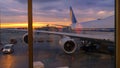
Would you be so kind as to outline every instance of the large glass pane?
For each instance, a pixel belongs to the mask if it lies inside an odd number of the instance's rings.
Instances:
[[[40,67],[51,68],[63,67],[68,68],[115,68],[115,41],[114,37],[115,33],[115,23],[114,4],[114,0],[66,0],[33,0],[33,18],[34,32],[33,59],[34,68],[38,66]]]
[[[21,31],[21,29],[26,30],[27,30],[27,21],[28,23],[27,16],[27,1],[25,2],[22,1],[24,0],[0,0],[0,68],[28,68],[29,64],[28,66],[28,48],[27,44],[23,41],[23,35],[28,32],[26,31]]]

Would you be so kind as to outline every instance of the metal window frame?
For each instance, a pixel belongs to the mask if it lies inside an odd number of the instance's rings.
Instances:
[[[116,68],[120,68],[120,30],[119,32],[120,28],[120,18],[119,20],[120,16],[120,1],[118,0],[116,0],[116,6],[115,4],[116,9],[115,7],[116,13],[115,11],[116,17],[115,21],[116,19]]]
[[[33,27],[32,24],[33,26],[32,22],[33,24],[32,15],[32,0],[28,0],[28,45],[29,59],[29,68],[33,68]]]
[[[33,24],[32,17],[32,0],[28,0],[28,41],[29,55],[29,68],[33,68],[33,31],[32,22]],[[119,24],[120,20],[118,19],[120,16],[120,12],[119,14],[120,8],[119,9],[120,5],[120,3],[119,5],[120,1],[118,0],[116,0],[116,20],[117,24],[116,25],[117,28],[116,33],[117,37],[116,40],[117,40],[116,44],[117,42],[116,47],[116,68],[120,68],[120,64],[119,66],[120,60],[120,53],[119,55],[120,49],[119,48],[120,46],[118,46],[120,43],[120,38],[118,38],[120,34],[119,29],[120,29],[119,25],[120,27],[120,22]]]

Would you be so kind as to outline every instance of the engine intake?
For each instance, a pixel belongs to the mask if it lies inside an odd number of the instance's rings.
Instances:
[[[23,35],[23,40],[27,45],[28,43],[28,33],[27,33]]]
[[[70,37],[66,37],[62,39],[59,41],[59,43],[64,51],[65,53],[69,54],[74,53],[77,47],[76,43],[75,43],[74,39],[71,39]]]

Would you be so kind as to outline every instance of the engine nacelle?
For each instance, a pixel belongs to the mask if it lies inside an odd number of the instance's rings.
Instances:
[[[28,44],[28,33],[25,33],[23,36],[23,41]]]
[[[73,38],[72,40],[70,37],[66,37],[62,38],[59,42],[59,43],[64,51],[65,53],[69,54],[74,53],[77,47],[77,46],[75,42]]]

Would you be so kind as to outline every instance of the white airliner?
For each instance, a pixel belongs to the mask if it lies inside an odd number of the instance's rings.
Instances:
[[[65,53],[70,54],[75,52],[78,46],[74,39],[73,38],[75,37],[80,38],[80,43],[81,41],[80,45],[86,45],[84,46],[95,45],[104,45],[102,44],[109,45],[115,45],[115,42],[113,37],[106,35],[102,36],[98,35],[90,35],[80,34],[70,33],[58,32],[48,31],[38,30],[34,30],[34,32],[39,33],[51,34],[58,35],[62,37],[60,41],[59,40],[59,45],[60,43],[61,47]],[[72,7],[70,7],[70,12],[71,22],[72,20],[71,28],[73,29],[82,28],[80,27],[76,27],[81,24],[79,23],[77,23],[77,21],[73,12]],[[27,33],[25,35],[24,33],[23,39],[25,43],[28,43],[28,33]],[[19,30],[21,31],[26,31],[26,32],[28,31],[26,30]],[[17,30],[18,32],[18,29],[16,29]]]
[[[80,23],[77,23],[77,21],[73,11],[71,5],[70,7],[70,15],[72,23],[71,25],[71,29],[76,30],[77,29],[81,29],[82,27]]]
[[[115,19],[114,21],[115,18],[113,14],[112,16],[111,16],[101,19],[94,20],[85,22],[81,22],[82,28],[83,26],[82,30],[95,31],[99,32],[97,31],[102,32],[114,32],[115,30]]]
[[[73,23],[69,26],[54,24],[52,25],[58,26],[69,27],[77,33],[81,34],[79,33],[82,31],[91,31],[104,32],[114,32],[115,30],[115,22],[114,24],[115,20],[113,19],[115,19],[114,15],[112,16],[111,16],[101,19],[94,20],[85,22],[78,22],[73,11],[71,5],[70,8],[70,13],[71,23]]]
[[[54,24],[53,25],[66,27],[71,27],[69,28],[75,31],[79,31],[77,30],[81,31],[82,29],[82,27],[80,23],[78,23],[74,13],[72,7],[70,5],[70,15],[71,21],[71,25],[69,26],[62,25]]]

